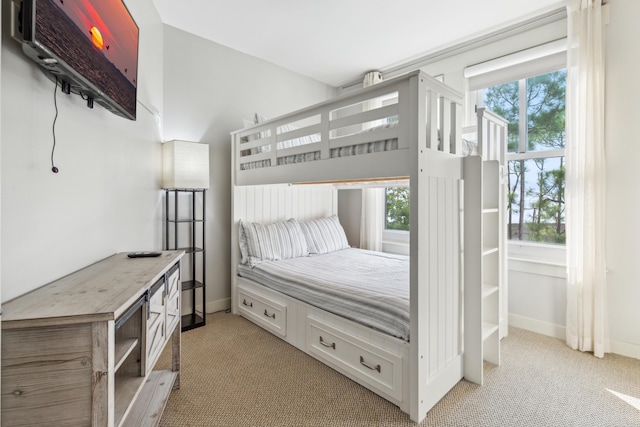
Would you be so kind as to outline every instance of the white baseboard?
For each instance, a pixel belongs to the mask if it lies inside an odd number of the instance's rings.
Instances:
[[[565,339],[566,335],[566,328],[563,326],[557,325],[526,317],[509,313],[508,317],[509,321],[509,326],[511,326],[519,328],[538,333],[543,335],[561,339]]]
[[[509,313],[509,326],[515,327],[538,333],[543,335],[565,340],[566,336],[566,327],[545,322],[535,319]],[[611,353],[633,358],[640,359],[640,345],[611,340]]]
[[[231,301],[229,297],[221,300],[207,301],[207,305],[206,310],[207,314],[209,314],[230,309],[231,305]],[[200,313],[202,312],[202,305],[197,303],[196,307],[196,311]],[[183,313],[184,315],[184,310]]]
[[[619,341],[611,340],[611,352],[616,354],[633,358],[640,359],[640,345],[623,342]]]
[[[226,310],[231,308],[231,300],[230,298],[226,298],[221,300],[207,301],[207,312],[208,314]]]

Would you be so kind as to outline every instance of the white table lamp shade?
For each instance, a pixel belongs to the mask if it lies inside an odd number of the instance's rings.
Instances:
[[[163,174],[162,187],[166,189],[209,189],[209,145],[207,144],[174,140],[163,143]]]

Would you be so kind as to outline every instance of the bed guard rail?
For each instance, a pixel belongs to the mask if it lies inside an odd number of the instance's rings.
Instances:
[[[460,153],[462,95],[424,73],[417,71],[366,88],[357,90],[321,103],[232,133],[234,165],[235,171],[257,168],[272,167],[295,162],[321,160],[366,152],[410,149],[412,140],[418,140],[418,146],[453,154]]]

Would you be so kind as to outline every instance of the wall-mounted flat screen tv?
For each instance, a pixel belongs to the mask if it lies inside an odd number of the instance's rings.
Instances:
[[[139,28],[122,0],[23,0],[21,11],[22,21],[23,51],[58,80],[61,86],[83,97],[91,108],[94,101],[116,114],[132,120],[136,118],[138,51]]]

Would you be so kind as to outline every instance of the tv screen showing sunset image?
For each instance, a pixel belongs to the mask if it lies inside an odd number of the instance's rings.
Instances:
[[[138,49],[138,27],[121,0],[36,0],[36,10],[35,41],[55,55],[88,81],[106,96],[119,105],[134,118],[136,114]]]

